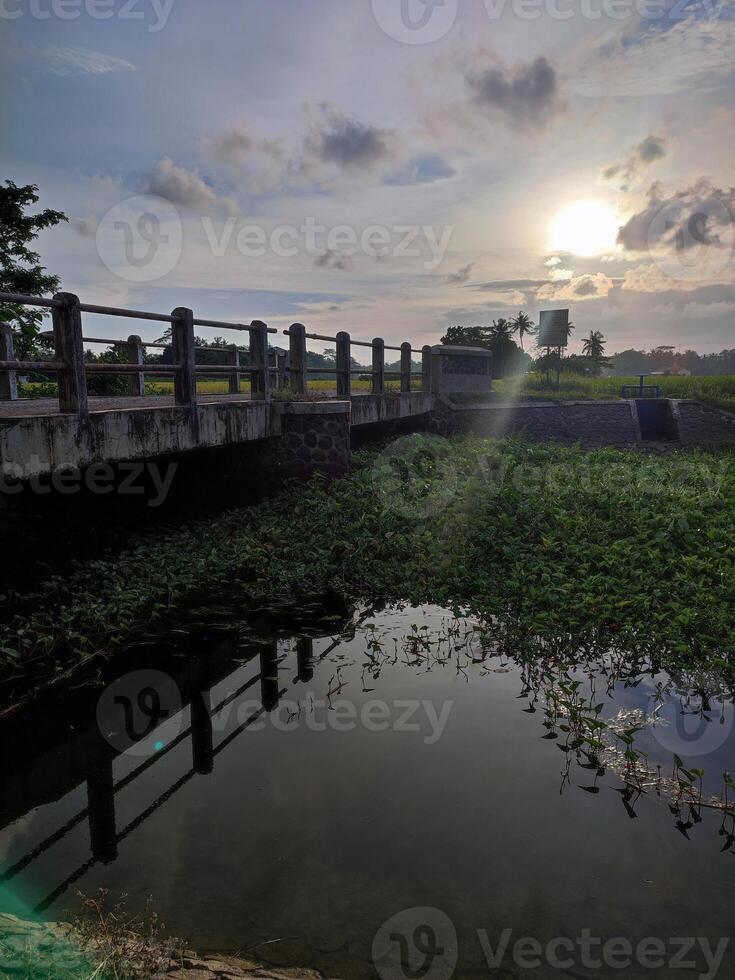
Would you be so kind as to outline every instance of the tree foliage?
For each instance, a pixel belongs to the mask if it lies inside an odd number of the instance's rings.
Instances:
[[[39,296],[58,291],[60,281],[58,277],[48,273],[40,263],[40,255],[30,247],[39,232],[69,219],[62,212],[46,209],[35,214],[25,213],[39,201],[36,185],[17,186],[12,180],[5,180],[5,186],[0,186],[0,291]],[[0,313],[4,322],[10,322],[21,335],[16,340],[16,353],[22,359],[37,352],[37,337],[45,312],[12,304],[0,304]]]

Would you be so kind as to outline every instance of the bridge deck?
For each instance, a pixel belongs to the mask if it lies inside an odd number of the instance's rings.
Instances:
[[[169,408],[174,406],[173,394],[159,396],[124,396],[120,397],[102,396],[89,398],[89,411],[95,413],[141,409]],[[55,416],[59,414],[58,400],[54,398],[20,399],[13,401],[0,401],[0,419]],[[238,394],[201,394],[198,399],[198,404],[203,405],[221,402],[250,402],[251,398],[248,392]]]

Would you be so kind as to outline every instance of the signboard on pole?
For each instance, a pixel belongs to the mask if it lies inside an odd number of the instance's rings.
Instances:
[[[555,348],[567,347],[569,338],[569,309],[541,311],[537,341],[538,347]]]

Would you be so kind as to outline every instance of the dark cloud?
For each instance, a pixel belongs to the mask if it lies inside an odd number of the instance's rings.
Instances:
[[[173,204],[197,212],[210,214],[223,212],[232,215],[237,213],[237,203],[231,198],[218,195],[216,191],[204,181],[199,174],[177,165],[168,157],[158,161],[155,171],[144,178],[144,189],[145,193],[164,198]]]
[[[450,274],[446,277],[446,281],[451,284],[461,284],[468,281],[474,267],[474,263],[470,263],[459,269],[457,272]]]
[[[331,250],[327,250],[315,258],[314,264],[318,267],[347,271],[350,266],[349,258]]]
[[[96,234],[97,226],[97,222],[95,218],[85,218],[71,217],[70,224],[75,231],[80,235],[84,237],[94,236]]]
[[[657,160],[666,156],[666,144],[664,138],[649,135],[639,144],[629,158],[625,162],[608,166],[603,172],[603,179],[615,182],[621,191],[627,191],[636,180],[644,169]]]
[[[430,154],[412,158],[405,167],[396,173],[386,177],[385,184],[399,186],[433,183],[437,181],[450,178],[456,175],[456,171],[444,158],[437,154]]]
[[[242,165],[253,146],[253,140],[242,130],[234,129],[221,134],[212,141],[212,155],[216,162],[222,163],[232,167],[238,167]]]
[[[533,62],[510,69],[495,67],[469,73],[467,77],[467,83],[472,93],[472,101],[478,106],[497,110],[505,114],[515,125],[537,124],[545,122],[560,109],[559,89],[556,71],[545,57],[538,57]]]
[[[498,280],[477,284],[471,288],[481,291],[505,291],[513,289],[517,289],[521,290],[538,287],[546,284],[549,280],[541,279],[509,279],[505,280]]]
[[[393,134],[373,126],[364,124],[353,117],[349,117],[332,107],[322,106],[323,120],[308,136],[306,146],[307,153],[323,163],[331,163],[345,169],[366,169],[390,159],[392,155]]]
[[[703,178],[690,187],[666,196],[659,182],[654,183],[650,189],[646,206],[630,218],[618,231],[617,241],[625,249],[631,251],[646,251],[651,248],[675,248],[680,251],[699,246],[726,246],[721,234],[728,230],[732,239],[732,226],[735,219],[735,188],[722,189],[713,186],[709,180]]]

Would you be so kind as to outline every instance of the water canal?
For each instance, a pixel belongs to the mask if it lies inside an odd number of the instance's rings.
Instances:
[[[101,887],[141,909],[149,896],[171,932],[202,950],[255,951],[273,963],[311,965],[334,977],[392,977],[389,946],[402,930],[412,943],[417,916],[428,921],[442,956],[428,969],[404,974],[448,978],[456,960],[457,976],[694,976],[708,973],[707,956],[731,930],[735,895],[733,819],[710,807],[688,804],[700,791],[697,775],[687,796],[671,779],[676,754],[687,769],[703,769],[702,801],[722,791],[722,773],[733,767],[733,707],[714,676],[675,677],[617,668],[614,656],[564,666],[553,650],[533,659],[511,656],[473,622],[436,607],[352,610],[346,618],[305,607],[299,624],[255,622],[235,637],[213,631],[195,642],[172,635],[164,647],[143,649],[52,699],[40,702],[3,728],[1,750],[3,797],[0,803],[0,910],[57,919]],[[622,968],[613,958],[592,969],[580,944],[584,938],[655,942],[644,960]],[[539,967],[528,970],[512,948],[524,936],[543,946]],[[725,950],[719,976],[735,974],[735,951]],[[635,751],[640,792],[634,787],[624,751]],[[561,938],[575,945],[570,955],[563,944],[547,963],[548,942]],[[676,937],[693,937],[685,957]]]

